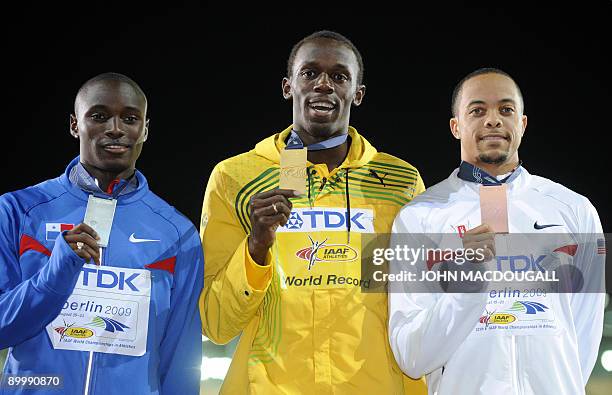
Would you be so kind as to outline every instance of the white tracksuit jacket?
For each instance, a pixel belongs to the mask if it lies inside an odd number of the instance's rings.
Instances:
[[[430,395],[485,394],[538,394],[571,395],[584,394],[587,381],[596,361],[603,328],[604,298],[603,285],[600,293],[549,293],[545,296],[522,292],[506,296],[495,291],[478,293],[410,293],[404,284],[390,284],[389,311],[389,333],[391,348],[400,367],[407,375],[416,378],[426,374]],[[519,168],[519,174],[507,183],[509,234],[540,233],[564,233],[576,242],[574,261],[601,266],[602,273],[606,254],[580,242],[581,235],[602,234],[602,228],[596,211],[588,199],[550,180],[529,174],[524,168]],[[394,223],[391,246],[398,243],[397,236],[404,233],[417,234],[456,234],[456,243],[461,243],[457,230],[462,224],[468,230],[480,224],[479,184],[459,179],[457,168],[447,179],[429,188],[401,210]],[[512,312],[514,330],[508,325],[490,325],[495,319],[487,321],[495,311]],[[562,225],[537,230],[533,223]],[[603,276],[596,278],[584,278],[588,282],[603,282]],[[391,270],[399,270],[400,263],[391,260]],[[496,254],[513,252],[500,252],[498,234],[496,240]],[[531,306],[545,306],[534,310]]]

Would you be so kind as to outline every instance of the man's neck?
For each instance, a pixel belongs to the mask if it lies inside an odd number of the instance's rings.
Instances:
[[[308,161],[315,164],[325,163],[330,172],[341,165],[348,153],[350,145],[350,136],[344,143],[332,148],[314,151],[308,151],[307,156]],[[299,136],[305,146],[311,145],[317,143],[345,134],[339,131],[327,136],[314,136],[307,132],[295,130],[295,131]]]
[[[126,169],[118,173],[117,172],[107,171],[82,162],[81,162],[83,166],[92,177],[96,179],[98,183],[98,187],[103,191],[107,191],[108,187],[112,181],[116,180],[127,179],[131,177],[134,173],[135,169],[131,168]]]

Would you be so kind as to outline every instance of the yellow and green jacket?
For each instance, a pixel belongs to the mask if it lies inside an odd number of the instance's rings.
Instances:
[[[216,343],[224,344],[241,334],[235,354],[221,390],[222,394],[427,394],[423,380],[413,380],[401,374],[388,343],[387,326],[388,310],[386,292],[361,292],[369,283],[361,274],[361,238],[374,233],[389,233],[394,219],[400,208],[425,189],[417,169],[394,156],[379,152],[353,128],[349,128],[351,143],[348,155],[340,167],[329,172],[325,164],[308,164],[308,195],[292,199],[293,209],[288,223],[277,230],[275,243],[270,250],[265,266],[259,266],[249,256],[247,243],[250,227],[248,204],[253,194],[278,188],[280,153],[291,130],[291,126],[257,144],[253,150],[220,162],[213,170],[208,183],[203,204],[201,234],[206,259],[205,282],[200,302],[204,334]]]

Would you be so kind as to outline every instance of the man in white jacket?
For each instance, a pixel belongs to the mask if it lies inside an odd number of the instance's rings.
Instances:
[[[521,91],[513,79],[500,69],[478,69],[461,80],[454,91],[450,126],[453,136],[461,142],[461,165],[445,180],[429,188],[401,210],[394,223],[391,249],[411,238],[413,243],[422,239],[436,246],[448,243],[483,251],[482,267],[493,267],[499,270],[525,271],[542,270],[543,263],[561,259],[586,273],[577,287],[563,294],[542,289],[511,289],[489,282],[474,293],[454,293],[447,286],[435,291],[430,285],[389,282],[389,334],[391,347],[399,365],[406,374],[415,378],[427,375],[429,395],[462,394],[582,394],[595,363],[603,327],[604,298],[603,275],[605,248],[601,224],[596,211],[588,199],[550,180],[529,174],[519,161],[518,149],[527,124]],[[481,222],[480,187],[503,186],[507,202],[507,235],[496,234],[491,224]],[[535,240],[541,233],[550,236],[545,243],[536,243],[536,254],[518,254],[509,246],[510,242],[500,243],[500,238],[526,235]],[[423,258],[410,270],[439,271],[447,262]],[[398,272],[407,267],[398,258],[390,260],[391,271]],[[597,267],[597,276],[583,271],[589,267]]]

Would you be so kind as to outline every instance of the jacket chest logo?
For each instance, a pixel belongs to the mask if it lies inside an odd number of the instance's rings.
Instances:
[[[303,232],[322,231],[326,232],[335,231],[346,231],[348,221],[350,221],[350,228],[351,232],[367,233],[374,233],[374,215],[372,209],[351,208],[350,212],[350,216],[345,208],[316,207],[318,208],[294,208],[286,225],[282,227],[278,228],[277,232]]]

